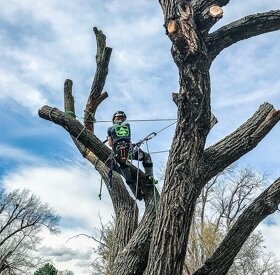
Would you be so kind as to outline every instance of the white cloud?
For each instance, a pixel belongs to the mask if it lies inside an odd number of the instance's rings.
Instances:
[[[1,91],[0,95],[0,99],[11,98],[19,104],[29,109],[31,113],[35,114],[40,106],[47,103],[47,100],[43,94],[35,87],[31,84],[28,84],[20,79],[16,77],[16,75],[10,73],[0,69],[0,87]]]
[[[89,228],[98,227],[99,223],[98,217],[99,213],[106,220],[110,219],[110,216],[113,210],[107,204],[109,200],[105,194],[103,200],[99,201],[98,197],[100,185],[100,177],[89,168],[87,169],[76,167],[43,167],[22,167],[17,171],[13,171],[2,178],[2,183],[6,190],[10,191],[17,188],[27,188],[40,197],[42,201],[46,202],[54,208],[56,212],[64,218],[71,219],[84,224],[84,226]]]
[[[93,261],[95,257],[94,253],[94,249],[97,247],[97,243],[91,239],[82,236],[74,237],[82,232],[75,230],[64,229],[59,235],[51,235],[46,229],[42,233],[43,243],[40,249],[40,253],[52,262],[58,270],[65,270],[67,269],[73,271],[77,275],[86,274],[90,274],[90,265]],[[94,231],[85,233],[89,234],[94,235]]]
[[[0,158],[13,160],[15,161],[26,165],[28,163],[33,164],[37,162],[37,163],[43,161],[43,160],[34,155],[31,154],[22,148],[18,148],[3,144],[0,143]]]
[[[280,217],[279,212],[275,213],[264,222],[263,222],[258,226],[257,230],[259,229],[262,233],[264,237],[264,245],[266,246],[267,250],[273,252],[280,260],[280,249],[279,251],[280,243],[280,237],[279,233],[280,223]]]
[[[42,234],[43,239],[42,246],[40,250],[42,254],[53,261],[55,265],[59,270],[68,269],[75,271],[77,275],[81,274],[85,274],[93,260],[94,254],[93,247],[96,247],[96,243],[91,239],[85,237],[71,238],[80,234],[86,234],[98,238],[99,234],[97,229],[100,228],[100,216],[104,225],[111,219],[113,211],[107,191],[103,188],[102,200],[99,200],[98,196],[100,189],[100,178],[87,164],[86,166],[64,167],[57,167],[47,166],[33,167],[21,166],[18,170],[14,170],[7,173],[2,177],[0,182],[7,192],[19,188],[28,188],[35,194],[40,197],[41,201],[49,204],[61,217],[61,233],[57,235],[52,235],[45,229]],[[24,152],[14,150],[15,152],[25,156]]]

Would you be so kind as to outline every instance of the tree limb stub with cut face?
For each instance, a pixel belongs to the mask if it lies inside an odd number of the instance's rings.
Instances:
[[[117,173],[113,173],[114,186],[109,191],[116,214],[117,231],[116,246],[108,265],[108,273],[115,275],[143,274],[148,275],[181,275],[184,263],[188,242],[191,223],[197,199],[203,187],[213,177],[255,147],[280,120],[280,112],[267,103],[263,104],[252,117],[235,131],[217,143],[205,149],[206,138],[213,124],[210,101],[211,91],[209,70],[214,59],[222,50],[239,41],[265,33],[280,30],[280,15],[278,10],[248,16],[222,27],[212,33],[208,33],[224,13],[222,7],[228,4],[230,0],[160,0],[166,33],[172,44],[171,52],[174,62],[178,66],[179,82],[179,92],[172,95],[178,109],[175,135],[170,149],[164,183],[160,198],[156,189],[156,206],[153,194],[154,189],[145,185],[144,173],[140,172],[139,185],[145,196],[145,211],[142,219],[138,225],[138,210],[133,207],[133,203],[121,178]],[[69,79],[65,83],[65,113],[48,106],[41,107],[38,115],[61,126],[68,131],[81,154],[93,164],[106,182],[108,182],[108,168],[106,163],[112,152],[94,134],[94,117],[98,106],[109,95],[103,91],[112,49],[106,46],[106,36],[95,27],[94,31],[97,41],[96,71],[86,106],[84,125],[75,120],[74,99],[72,95],[72,83]],[[245,210],[217,250],[195,274],[225,274],[239,249],[261,220],[275,211],[279,202],[279,178]],[[131,170],[135,176],[138,168],[132,166]],[[239,223],[245,224],[242,228]]]

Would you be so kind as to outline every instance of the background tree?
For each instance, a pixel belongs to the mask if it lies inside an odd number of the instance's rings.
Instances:
[[[171,54],[178,69],[179,81],[178,93],[173,93],[173,100],[178,109],[176,128],[168,159],[163,188],[160,196],[154,188],[145,185],[146,181],[143,172],[139,173],[139,184],[145,198],[145,211],[138,225],[138,210],[128,193],[121,178],[117,173],[113,173],[113,188],[109,189],[116,216],[116,240],[111,260],[111,274],[171,274],[182,274],[196,201],[205,185],[218,174],[255,147],[278,122],[280,118],[280,112],[268,103],[262,104],[252,117],[233,132],[217,143],[205,149],[206,140],[211,127],[211,92],[209,71],[212,63],[221,51],[239,41],[264,33],[280,29],[280,10],[250,15],[222,27],[212,33],[208,32],[223,15],[222,7],[228,4],[230,0],[181,0],[159,0],[163,13],[165,30],[172,44]],[[107,47],[104,34],[96,28],[93,28],[97,39],[96,71],[84,113],[84,126],[75,119],[74,99],[72,93],[72,81],[66,79],[64,87],[65,112],[45,105],[39,111],[39,116],[62,126],[68,131],[81,154],[90,161],[108,184],[109,180],[107,163],[112,152],[94,134],[94,118],[98,106],[108,95],[103,89],[108,71],[108,66],[112,49]],[[228,233],[213,254],[195,274],[226,274],[242,246],[259,223],[265,218],[276,211],[280,200],[280,177],[247,207],[231,227]],[[136,177],[138,168],[131,166],[132,174]],[[158,202],[154,206],[155,197]]]
[[[112,219],[114,220],[110,222],[106,225],[103,225],[101,221],[100,237],[98,241],[95,238],[94,240],[98,242],[98,246],[95,250],[94,252],[95,252],[97,256],[93,263],[92,264],[92,275],[97,275],[101,274],[106,275],[110,275],[111,269],[111,260],[112,254],[114,251],[114,244],[117,240],[116,241],[115,226],[115,219]]]
[[[58,273],[58,271],[52,264],[48,263],[46,264],[42,267],[37,270],[34,274],[35,275],[57,275]]]
[[[36,271],[35,271],[34,275],[74,275],[74,273],[73,272],[69,270],[65,270],[61,271],[57,270],[53,264],[49,263],[47,263]]]
[[[61,275],[74,275],[74,272],[73,272],[69,270],[64,270],[62,271],[58,271],[58,273],[56,274]]]
[[[43,227],[47,227],[52,234],[58,232],[58,226],[59,218],[51,208],[46,204],[41,203],[40,199],[32,194],[27,190],[15,190],[8,194],[7,195],[2,189],[0,192],[0,274],[28,274],[27,272],[38,265],[42,260],[41,258],[35,255],[37,248],[40,243],[39,233]]]
[[[231,166],[207,183],[203,189],[198,200],[190,232],[190,236],[184,268],[183,274],[193,274],[199,267],[203,266],[204,262],[211,256],[218,246],[221,241],[226,235],[248,204],[252,203],[253,199],[263,190],[267,182],[265,175],[259,175],[251,169],[247,168],[240,170],[235,166]],[[263,238],[261,232],[254,232],[247,240],[235,258],[233,264],[228,273],[232,275],[237,274],[241,275],[244,274],[275,274],[279,273],[280,262],[274,255],[266,252],[263,246]]]

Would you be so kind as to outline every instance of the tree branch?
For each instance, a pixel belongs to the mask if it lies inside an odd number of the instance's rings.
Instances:
[[[231,1],[229,0],[191,0],[191,4],[192,4],[196,12],[201,13],[201,12],[209,7],[214,5],[225,6]]]
[[[220,245],[211,257],[205,262],[204,266],[197,270],[193,275],[225,275],[232,264],[235,257],[249,236],[261,221],[269,215],[273,213],[278,209],[278,205],[280,202],[280,177],[274,183],[258,196],[250,206],[243,212]]]
[[[268,103],[263,103],[259,108],[252,117],[231,134],[226,137],[214,145],[209,147],[205,151],[205,165],[201,174],[205,176],[205,181],[208,181],[235,161],[255,147],[268,133],[280,120],[280,111],[274,109],[272,105]]]
[[[240,19],[229,24],[221,28],[209,35],[206,43],[207,45],[209,54],[212,60],[224,49],[239,41],[255,36],[265,33],[275,31],[280,29],[280,10],[273,11],[251,15]]]
[[[201,33],[208,33],[210,29],[217,21],[223,17],[223,11],[221,7],[226,5],[231,1],[229,0],[222,0],[218,1],[208,0],[192,0],[192,4],[195,14],[195,20],[198,27]]]
[[[96,36],[97,45],[96,64],[97,65],[95,74],[86,106],[84,113],[84,122],[85,126],[88,130],[93,131],[93,127],[95,118],[95,113],[97,108],[102,101],[108,97],[107,92],[102,93],[103,88],[105,84],[106,79],[108,72],[108,68],[111,56],[112,48],[106,46],[106,37],[101,30],[99,30],[94,26],[93,30]]]

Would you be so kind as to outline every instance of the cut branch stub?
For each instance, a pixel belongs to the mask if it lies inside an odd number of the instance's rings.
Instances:
[[[208,32],[213,25],[220,19],[223,17],[223,10],[220,6],[216,5],[211,5],[213,6],[208,7],[202,12],[202,16],[199,16],[198,23],[202,33]]]
[[[170,20],[167,25],[167,30],[170,35],[173,35],[171,34],[175,33],[176,29],[176,21],[174,20]]]
[[[175,63],[177,64],[186,60],[189,55],[193,55],[197,54],[201,46],[200,40],[197,34],[197,29],[195,24],[193,11],[191,6],[186,2],[182,3],[182,2],[177,5],[176,19],[167,21],[166,24],[166,31],[173,44],[172,53],[174,58],[177,62]]]
[[[209,8],[209,13],[212,17],[217,18],[221,18],[223,15],[223,9],[220,7],[216,5],[214,5]]]
[[[96,38],[97,45],[96,62],[97,63],[101,62],[103,53],[106,46],[106,37],[101,30],[99,30],[95,27],[94,26],[93,30],[95,34]]]
[[[66,113],[75,118],[76,117],[75,113],[74,98],[72,94],[72,88],[73,84],[72,80],[68,79],[66,79],[64,83],[64,108]]]

